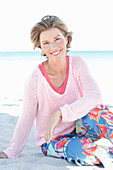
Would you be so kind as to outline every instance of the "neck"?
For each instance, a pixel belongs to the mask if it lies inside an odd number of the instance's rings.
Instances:
[[[48,73],[53,74],[66,74],[67,66],[66,58],[67,57],[60,59],[62,60],[55,61],[51,61],[50,58],[47,62],[47,67]]]

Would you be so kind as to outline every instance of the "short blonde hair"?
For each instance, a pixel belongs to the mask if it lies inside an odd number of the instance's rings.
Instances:
[[[65,23],[60,19],[56,16],[52,16],[48,15],[46,16],[44,16],[41,20],[41,21],[36,24],[31,30],[31,37],[30,35],[31,40],[34,45],[34,49],[37,48],[41,48],[40,43],[40,34],[42,31],[46,31],[47,29],[54,28],[58,28],[62,33],[65,37],[67,37],[68,42],[67,43],[67,52],[69,51],[68,48],[72,47],[70,46],[72,39],[72,32],[68,32],[68,29]]]

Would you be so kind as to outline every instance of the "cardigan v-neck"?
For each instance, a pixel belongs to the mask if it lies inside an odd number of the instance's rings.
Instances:
[[[60,94],[64,94],[67,84],[68,80],[69,72],[69,56],[66,56],[67,66],[67,71],[66,78],[62,86],[58,88],[54,86],[50,80],[50,79],[44,66],[42,62],[39,66],[39,68],[40,70],[43,75],[46,79],[49,84],[54,91]]]

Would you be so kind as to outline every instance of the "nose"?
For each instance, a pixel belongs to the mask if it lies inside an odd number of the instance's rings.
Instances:
[[[50,49],[54,49],[56,46],[54,42],[51,42],[50,45]]]

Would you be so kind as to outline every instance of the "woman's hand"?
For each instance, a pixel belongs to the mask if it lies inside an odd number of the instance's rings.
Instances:
[[[47,126],[45,133],[45,140],[47,144],[50,143],[50,142],[52,138],[53,133],[59,122],[59,120],[60,120],[62,115],[61,110],[57,110],[52,116]]]
[[[0,151],[0,159],[4,159],[8,158],[6,154],[5,153]]]

